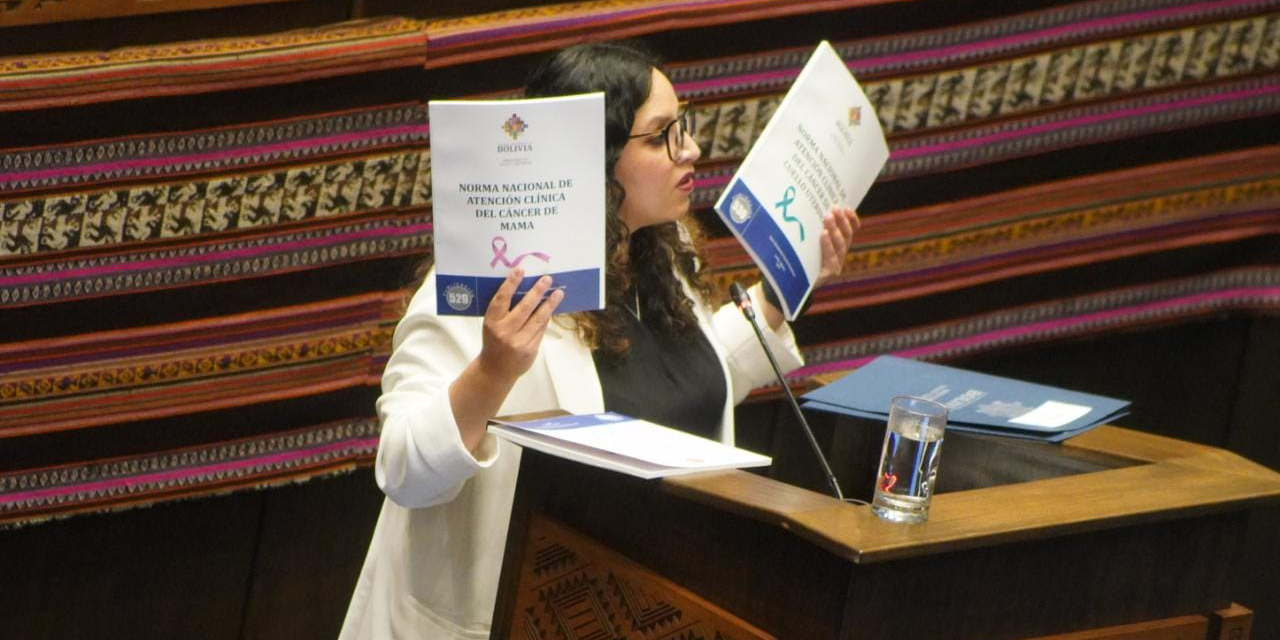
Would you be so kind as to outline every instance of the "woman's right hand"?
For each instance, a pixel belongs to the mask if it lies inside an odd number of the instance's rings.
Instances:
[[[482,441],[489,420],[495,417],[515,383],[532,365],[553,312],[564,297],[563,289],[546,294],[552,283],[549,276],[542,276],[513,307],[511,302],[523,277],[522,269],[512,269],[491,300],[483,321],[481,352],[463,370],[449,387],[450,402],[464,445],[474,453]]]
[[[562,289],[546,294],[552,283],[551,276],[542,276],[513,307],[511,302],[523,277],[523,270],[514,267],[492,298],[484,317],[482,349],[477,359],[480,369],[500,381],[512,383],[529,369],[533,362],[552,314],[565,295]]]

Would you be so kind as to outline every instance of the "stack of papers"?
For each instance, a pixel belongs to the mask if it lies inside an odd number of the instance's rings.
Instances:
[[[804,395],[805,407],[882,421],[886,421],[891,400],[898,396],[913,396],[932,400],[948,408],[947,430],[1017,437],[1052,442],[1059,442],[1127,414],[1128,401],[1037,384],[892,356],[881,356],[837,381]]]
[[[771,458],[650,422],[611,412],[597,414],[573,415],[526,421],[491,420],[489,429],[497,435],[522,446],[567,459],[647,479],[711,470],[768,466]]]

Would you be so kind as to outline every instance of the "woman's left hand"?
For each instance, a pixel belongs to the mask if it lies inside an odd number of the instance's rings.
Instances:
[[[834,205],[823,219],[823,229],[820,235],[821,261],[820,270],[814,287],[819,287],[838,279],[843,270],[845,256],[854,235],[861,225],[860,219],[853,209]],[[767,301],[763,306],[764,316],[770,328],[776,331],[784,320],[782,311]]]
[[[855,210],[845,207],[833,206],[823,220],[823,230],[820,237],[821,251],[821,267],[815,286],[822,286],[836,280],[843,271],[845,257],[854,235],[862,224]]]

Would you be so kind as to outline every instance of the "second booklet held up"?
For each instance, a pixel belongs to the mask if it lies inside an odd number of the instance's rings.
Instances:
[[[793,321],[813,289],[821,264],[820,237],[823,217],[834,204],[856,209],[888,159],[889,151],[872,104],[831,45],[824,41],[815,50],[716,204],[715,210],[745,247],[779,296],[786,316]]]
[[[565,294],[557,314],[604,307],[605,222],[604,149],[604,94],[596,94],[517,100],[462,101],[430,101],[429,106],[432,170],[435,275],[437,312],[442,315],[484,315],[490,300],[512,267],[518,266],[526,273],[514,299],[518,300],[540,275],[549,274]]]

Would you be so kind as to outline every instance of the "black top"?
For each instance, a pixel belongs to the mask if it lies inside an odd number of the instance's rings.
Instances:
[[[723,371],[718,357],[703,330],[694,330],[690,336],[669,336],[641,321],[633,314],[629,314],[627,328],[631,349],[621,360],[605,360],[596,351],[593,356],[603,392],[605,409],[678,429],[707,438],[718,439],[727,390]]]

